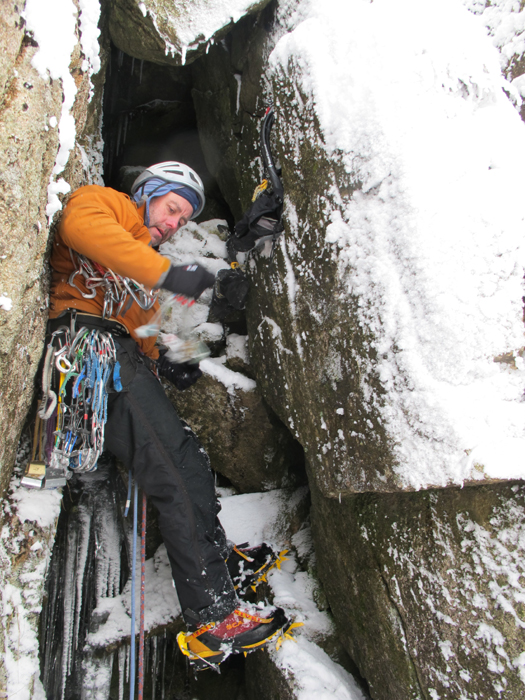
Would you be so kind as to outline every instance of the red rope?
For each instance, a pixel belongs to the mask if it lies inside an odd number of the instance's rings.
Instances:
[[[139,644],[138,667],[138,700],[143,700],[144,678],[144,620],[145,598],[145,562],[146,558],[145,554],[146,540],[146,513],[147,497],[143,490],[142,513],[141,546],[141,575],[140,598],[140,621]]]

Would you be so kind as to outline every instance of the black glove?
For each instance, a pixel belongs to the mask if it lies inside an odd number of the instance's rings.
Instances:
[[[157,367],[159,375],[165,378],[173,384],[178,390],[183,391],[191,386],[202,376],[202,372],[199,368],[198,364],[183,363],[181,364],[172,362],[168,360],[165,354],[166,350],[162,351],[157,362]]]
[[[208,288],[212,287],[215,280],[215,276],[203,267],[195,263],[194,264],[179,266],[171,266],[166,275],[161,287],[175,294],[179,294],[196,299]]]

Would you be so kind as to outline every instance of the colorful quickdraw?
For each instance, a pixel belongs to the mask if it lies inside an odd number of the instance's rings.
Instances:
[[[72,338],[70,328],[61,325],[51,336],[47,348],[42,377],[43,398],[38,411],[39,418],[44,421],[54,421],[53,445],[46,446],[46,470],[57,470],[67,478],[75,471],[86,472],[95,470],[104,442],[104,428],[107,418],[108,387],[111,381],[115,391],[121,391],[120,365],[117,359],[115,345],[111,334],[98,330],[81,327]],[[58,381],[53,382],[53,376],[59,371]]]

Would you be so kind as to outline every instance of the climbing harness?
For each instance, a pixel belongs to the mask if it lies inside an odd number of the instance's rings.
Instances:
[[[140,308],[147,311],[152,308],[159,294],[159,290],[155,291],[150,290],[134,280],[116,274],[110,268],[105,268],[98,263],[90,260],[85,256],[69,249],[72,262],[75,268],[69,277],[68,283],[79,291],[84,298],[91,299],[95,297],[99,288],[103,288],[104,300],[102,318],[107,319],[114,317],[126,312],[134,301],[138,304]],[[87,293],[75,283],[75,279],[78,275],[82,275]]]
[[[44,455],[44,478],[38,481],[31,482],[31,462],[21,483],[32,488],[54,488],[65,485],[65,481],[75,472],[89,472],[96,469],[97,462],[103,450],[104,428],[107,418],[108,389],[111,384],[115,391],[121,391],[120,366],[116,356],[116,348],[111,334],[97,329],[82,327],[76,332],[72,321],[72,327],[61,326],[51,334],[43,364],[42,381],[43,396],[37,414],[37,419],[44,422],[45,446],[39,437],[40,453]]]

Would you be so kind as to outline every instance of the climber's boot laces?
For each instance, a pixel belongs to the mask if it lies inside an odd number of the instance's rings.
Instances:
[[[287,559],[288,550],[283,550],[277,554],[268,544],[264,543],[255,547],[247,548],[245,544],[235,546],[229,556],[227,562],[228,569],[238,595],[242,597],[247,594],[250,590],[255,591],[260,584],[267,581],[267,575],[274,567],[281,568],[281,564]]]
[[[292,638],[290,631],[303,623],[292,623],[281,608],[273,608],[268,616],[253,613],[257,610],[254,606],[244,606],[233,612],[220,622],[213,622],[202,626],[192,633],[180,632],[176,638],[181,651],[190,661],[195,670],[203,670],[209,667],[219,672],[219,664],[231,654],[242,653],[246,654],[265,646],[273,640],[277,642],[277,649],[281,646],[283,640]]]

